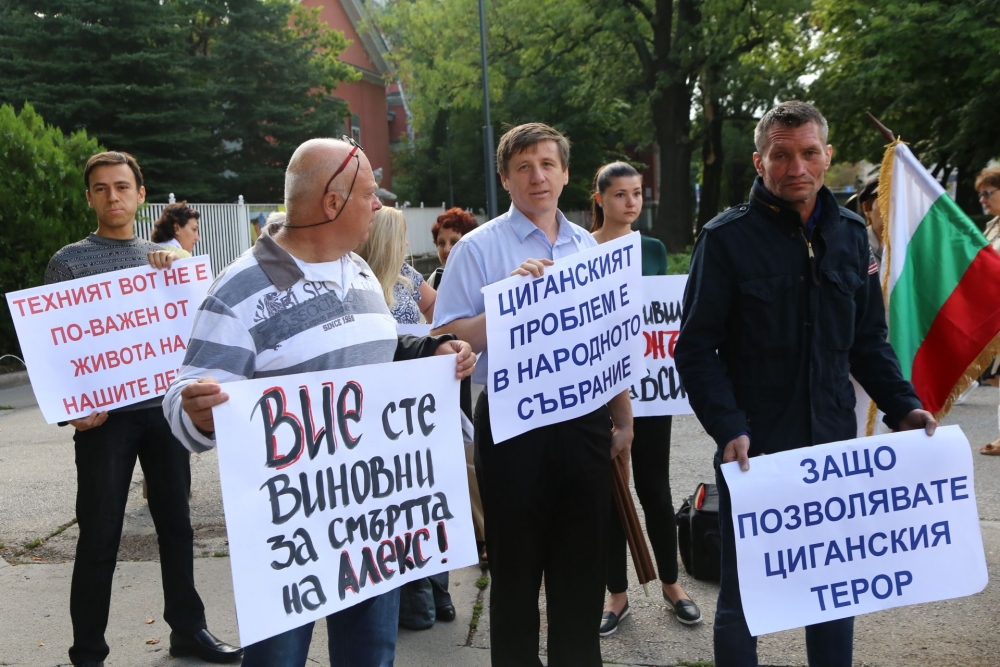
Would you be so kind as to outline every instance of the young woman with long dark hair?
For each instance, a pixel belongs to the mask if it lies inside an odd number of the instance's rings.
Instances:
[[[682,624],[701,623],[701,612],[678,583],[677,542],[677,528],[669,481],[670,440],[672,420],[670,416],[636,417],[633,422],[634,436],[631,452],[635,488],[646,517],[646,528],[656,562],[665,601]],[[615,162],[601,167],[595,176],[592,198],[592,235],[601,244],[630,233],[632,224],[641,212],[643,199],[641,175],[630,165],[623,162]],[[616,633],[621,620],[630,614],[627,595],[627,547],[625,534],[616,509],[612,508],[608,560],[607,587],[610,594],[604,610],[600,630],[601,637]],[[641,242],[643,275],[666,275],[667,265],[666,249],[661,241],[642,235]]]

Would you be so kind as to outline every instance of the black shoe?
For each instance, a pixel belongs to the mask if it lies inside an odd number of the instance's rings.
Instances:
[[[99,661],[87,661],[80,663],[75,664],[74,667],[104,667],[105,664],[103,660]]]
[[[616,632],[621,621],[630,614],[630,608],[627,601],[620,615],[607,611],[603,613],[601,625],[598,634],[602,637],[610,636]]]
[[[436,620],[448,622],[454,621],[456,617],[456,612],[455,607],[451,604],[449,604],[444,606],[436,608]]]
[[[206,628],[192,635],[171,632],[169,655],[173,657],[193,656],[210,663],[231,663],[241,661],[243,654],[243,649],[224,642],[212,635]]]
[[[692,601],[688,599],[683,599],[679,600],[675,603],[671,601],[664,591],[663,596],[669,609],[675,613],[678,620],[681,624],[692,625],[697,624],[702,622],[702,615],[697,605]]]

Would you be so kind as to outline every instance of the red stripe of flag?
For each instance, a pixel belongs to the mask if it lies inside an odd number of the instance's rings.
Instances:
[[[957,286],[938,313],[915,356],[912,371],[912,383],[926,410],[935,413],[941,409],[958,380],[1000,330],[1000,282],[996,281],[1000,273],[1000,254],[987,244],[976,255]]]

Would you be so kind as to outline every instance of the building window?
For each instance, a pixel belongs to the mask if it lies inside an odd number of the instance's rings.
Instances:
[[[360,145],[362,143],[360,123],[360,116],[356,115],[351,115],[351,126],[350,131],[352,139]]]

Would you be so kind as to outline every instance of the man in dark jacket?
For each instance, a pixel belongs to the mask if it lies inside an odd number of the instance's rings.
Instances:
[[[817,108],[792,100],[767,111],[756,128],[754,162],[758,173],[749,202],[720,215],[703,228],[692,256],[680,335],[676,347],[676,362],[696,415],[718,446],[716,464],[737,460],[744,471],[749,469],[748,457],[855,438],[855,395],[848,376],[850,370],[885,413],[888,426],[900,430],[923,428],[931,435],[937,426],[901,373],[899,362],[886,339],[887,329],[878,276],[862,219],[842,208],[822,182],[833,153],[827,142],[827,123]],[[718,667],[756,667],[756,639],[749,634],[740,599],[730,495],[722,475],[717,471],[723,546],[721,586],[715,621],[715,662]],[[849,667],[853,656],[853,617],[806,627],[806,642],[810,666]]]

